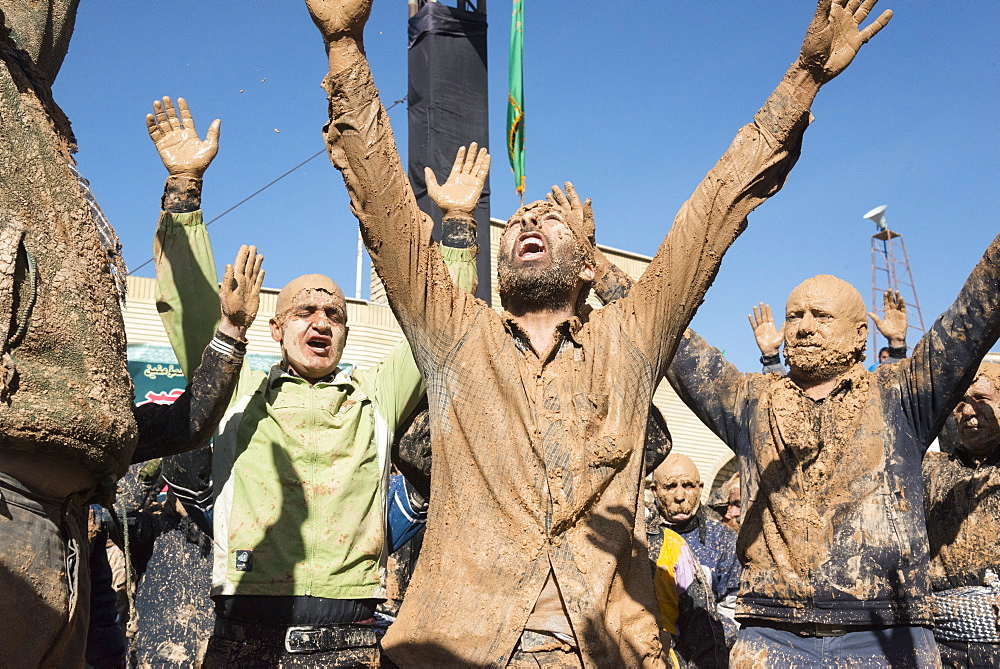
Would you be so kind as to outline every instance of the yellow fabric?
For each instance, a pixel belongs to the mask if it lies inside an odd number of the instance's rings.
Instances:
[[[667,528],[663,528],[664,535],[662,547],[657,559],[654,580],[654,587],[661,620],[661,628],[673,635],[677,634],[676,622],[679,610],[679,592],[675,581],[674,572],[685,543],[684,539],[677,533]]]

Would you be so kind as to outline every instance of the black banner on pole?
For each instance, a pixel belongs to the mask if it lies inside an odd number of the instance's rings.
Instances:
[[[440,238],[441,210],[428,198],[424,177],[424,166],[431,167],[441,184],[448,176],[458,148],[476,141],[481,148],[489,146],[487,54],[487,24],[485,14],[456,8],[435,2],[427,2],[409,19],[408,152],[408,171],[418,204],[435,221],[435,237]],[[490,266],[490,187],[487,179],[476,214],[479,249],[479,284],[477,296],[490,303],[492,273]]]

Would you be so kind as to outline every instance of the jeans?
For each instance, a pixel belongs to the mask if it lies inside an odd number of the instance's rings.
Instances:
[[[807,667],[866,669],[920,669],[940,667],[940,656],[931,630],[925,627],[905,626],[850,632],[842,636],[824,637],[802,637],[790,631],[752,626],[740,629],[731,654],[730,666],[736,668],[764,667],[776,669]]]

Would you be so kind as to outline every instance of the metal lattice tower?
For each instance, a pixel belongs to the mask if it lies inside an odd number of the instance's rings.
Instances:
[[[871,239],[872,296],[871,301],[871,311],[880,317],[884,316],[883,296],[886,290],[897,291],[906,305],[908,319],[907,342],[911,344],[919,339],[925,332],[925,328],[904,240],[902,235],[889,229],[886,223],[885,212],[887,205],[881,205],[863,216],[877,225],[878,231]],[[871,326],[871,353],[877,362],[879,346],[877,337],[880,336],[876,328]],[[915,337],[909,336],[912,330]]]

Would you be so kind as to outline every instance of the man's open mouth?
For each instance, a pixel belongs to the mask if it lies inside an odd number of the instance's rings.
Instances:
[[[330,353],[331,347],[331,340],[329,337],[317,336],[312,336],[306,340],[306,345],[308,349],[316,355],[324,356]]]
[[[524,261],[531,261],[543,258],[547,250],[544,237],[540,233],[534,232],[530,232],[519,235],[515,248],[515,255],[517,259]]]

